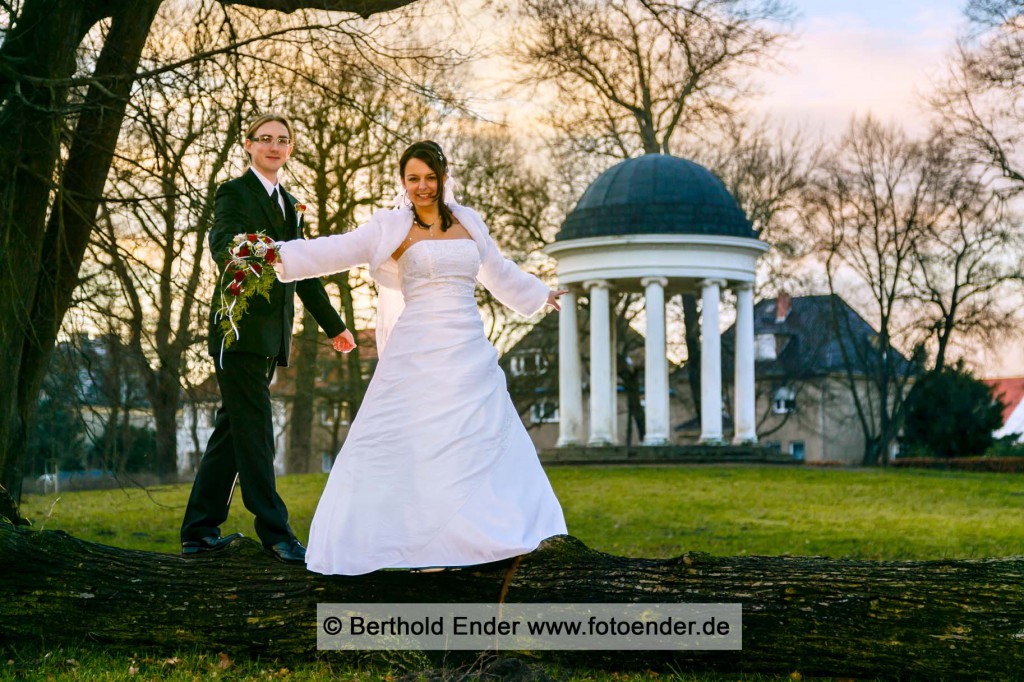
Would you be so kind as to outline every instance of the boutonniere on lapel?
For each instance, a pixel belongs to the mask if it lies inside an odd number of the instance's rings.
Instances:
[[[253,295],[261,295],[269,301],[271,289],[277,278],[273,265],[277,258],[277,244],[263,232],[236,234],[229,248],[230,258],[220,278],[220,304],[215,319],[219,324],[223,335],[221,353],[241,336],[237,324],[247,309],[249,301]]]
[[[307,206],[303,203],[296,203],[294,207],[296,214],[297,224],[301,224],[303,222],[304,216]]]

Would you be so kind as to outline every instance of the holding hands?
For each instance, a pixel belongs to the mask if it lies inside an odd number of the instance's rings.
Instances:
[[[353,350],[357,345],[350,330],[346,329],[342,333],[331,339],[333,348],[338,352],[347,353]]]

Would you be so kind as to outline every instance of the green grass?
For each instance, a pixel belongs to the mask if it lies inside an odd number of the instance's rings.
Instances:
[[[1024,555],[1024,476],[903,470],[861,470],[742,466],[705,466],[701,467],[552,467],[548,474],[565,511],[570,533],[597,550],[634,557],[670,557],[694,550],[719,555],[760,554],[819,555],[877,560],[970,558]],[[0,680],[273,680],[356,680],[394,682],[411,668],[371,661],[355,664],[326,657],[312,661],[286,661],[223,657],[215,651],[152,652],[87,646],[52,648],[43,644],[13,645],[0,643]],[[69,493],[58,496],[28,496],[22,507],[38,528],[64,530],[82,539],[128,548],[165,552],[178,552],[178,530],[190,485]],[[612,682],[687,682],[789,680],[789,676],[730,676],[561,670],[546,666],[545,671],[557,680]],[[279,489],[290,510],[294,529],[304,539],[326,475],[298,475],[279,478]],[[251,519],[237,491],[230,519],[222,530],[226,533],[241,531],[254,538]]]
[[[548,474],[566,513],[569,531],[591,547],[605,552],[634,557],[673,557],[690,550],[719,555],[765,554],[818,555],[879,560],[965,558],[1024,555],[1024,476],[903,470],[830,469],[773,467],[709,466],[705,467],[552,467]],[[28,496],[22,509],[40,528],[64,530],[80,538],[120,547],[165,552],[178,552],[178,529],[190,486],[186,485],[151,488],[69,493],[58,496]],[[294,475],[279,478],[279,489],[291,512],[292,526],[305,539],[326,475]],[[253,538],[252,521],[237,492],[224,533],[240,531]]]
[[[123,652],[101,647],[61,647],[49,649],[39,646],[13,648],[0,646],[4,659],[0,661],[0,681],[39,682],[52,680],[92,682],[137,682],[153,680],[180,682],[195,680],[225,680],[251,682],[274,680],[301,682],[320,680],[342,680],[356,682],[416,682],[436,679],[436,673],[453,682],[462,679],[461,674],[480,669],[476,662],[455,664],[439,661],[419,670],[409,665],[389,666],[376,662],[358,664],[328,659],[290,663],[269,659],[235,659],[222,652],[209,653],[194,651],[161,656],[152,652]],[[748,674],[744,675],[696,674],[668,671],[617,672],[583,669],[565,669],[553,664],[544,666],[543,672],[553,679],[568,682],[790,682],[800,676]],[[832,679],[807,677],[807,681]],[[430,670],[434,675],[428,676],[422,670]]]

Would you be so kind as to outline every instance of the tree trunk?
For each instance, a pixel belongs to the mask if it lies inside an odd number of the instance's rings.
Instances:
[[[177,366],[167,366],[164,359],[158,359],[156,398],[151,407],[154,418],[156,445],[154,470],[162,481],[176,475],[178,470],[177,451],[177,415],[180,404],[181,391],[180,380],[181,369]]]
[[[302,330],[294,340],[295,368],[295,382],[291,405],[288,446],[286,456],[286,472],[291,473],[308,473],[310,469],[312,446],[312,434],[315,415],[315,384],[318,373],[318,361],[319,327],[311,312],[305,311],[303,315]]]
[[[20,465],[25,459],[28,427],[58,330],[78,280],[78,272],[94,222],[133,80],[159,0],[118,4],[93,76],[99,82],[89,87],[59,181],[56,197],[45,231],[33,231],[43,223],[57,149],[56,138],[62,127],[64,96],[48,105],[45,116],[31,107],[18,111],[18,106],[5,104],[4,116],[40,119],[49,132],[34,136],[40,144],[39,153],[49,165],[18,176],[28,187],[10,198],[3,219],[9,226],[16,221],[29,233],[15,238],[24,254],[4,253],[5,267],[26,259],[17,267],[14,303],[21,308],[8,315],[0,309],[0,318],[13,329],[1,340],[7,362],[17,361],[8,376],[14,390],[5,392],[4,402],[14,399],[2,412],[0,454],[2,481],[18,498],[20,491]],[[14,205],[34,207],[26,217],[12,214]],[[46,25],[60,22],[51,15],[40,22]],[[79,3],[44,3],[48,5],[75,5]],[[57,7],[49,7],[54,14],[61,13]],[[15,129],[25,127],[16,120]]]
[[[0,140],[0,295],[0,372],[7,390],[0,391],[0,482],[16,501],[20,495],[28,420],[19,400],[25,340],[33,335],[31,309],[36,293],[37,277],[42,255],[42,235],[64,119],[68,87],[64,82],[74,74],[76,50],[83,36],[100,17],[90,4],[82,2],[67,3],[56,0],[26,0],[18,19],[0,47],[0,94],[3,98],[0,113],[0,128],[6,132]],[[10,442],[23,444],[15,452],[10,451]]]
[[[166,648],[167,652],[189,646],[214,647],[274,656],[316,656],[316,603],[495,603],[557,603],[742,603],[742,652],[590,652],[577,658],[558,652],[534,652],[539,659],[578,661],[590,666],[650,668],[675,671],[706,670],[857,677],[1002,679],[1016,676],[1024,666],[1024,644],[1019,633],[1024,617],[1024,558],[918,562],[879,562],[836,560],[819,557],[714,557],[693,552],[671,560],[632,559],[598,553],[567,535],[551,539],[519,562],[507,561],[430,575],[388,570],[358,577],[325,577],[269,559],[251,539],[236,542],[212,558],[185,559],[173,555],[125,550],[80,541],[61,532],[36,531],[0,522],[0,561],[6,570],[0,585],[0,635],[9,641],[92,642]]]
[[[685,342],[687,350],[687,356],[686,365],[695,412],[699,419],[701,412],[701,359],[700,326],[695,294],[686,293],[681,296],[682,300],[685,332]]]
[[[359,345],[344,357],[346,366],[345,372],[344,389],[345,398],[349,404],[349,418],[353,419],[358,411],[366,391],[366,383],[362,375],[361,352]],[[337,286],[341,303],[343,317],[347,328],[356,336],[357,331],[354,310],[353,290],[349,272],[342,272],[330,277],[327,281],[333,283]]]
[[[124,116],[125,107],[153,17],[162,0],[25,0],[0,49],[0,129],[5,130],[0,145],[0,372],[8,390],[0,391],[0,485],[6,486],[15,502],[19,499],[29,424],[57,331],[78,280],[78,273]],[[108,15],[113,18],[83,104],[70,111],[67,106],[69,82],[75,71],[78,46],[91,27]],[[410,4],[416,0],[218,0],[225,5],[237,4],[285,12],[308,8],[355,12],[364,17]],[[57,166],[66,121],[80,111],[65,165]]]

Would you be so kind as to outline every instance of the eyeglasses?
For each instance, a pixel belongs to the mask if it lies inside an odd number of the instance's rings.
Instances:
[[[284,136],[275,138],[270,135],[262,135],[248,138],[253,142],[264,145],[274,145],[274,144],[286,147],[291,146],[292,142],[290,138]]]

